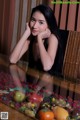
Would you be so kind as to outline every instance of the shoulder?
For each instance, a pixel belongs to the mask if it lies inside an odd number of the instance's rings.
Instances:
[[[48,43],[54,43],[54,42],[58,43],[58,41],[57,37],[53,34],[52,33],[48,39]]]

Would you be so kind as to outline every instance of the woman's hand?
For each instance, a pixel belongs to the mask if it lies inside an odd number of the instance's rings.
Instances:
[[[29,25],[29,23],[26,23],[26,31],[30,37],[31,31]]]
[[[47,29],[44,31],[39,33],[38,36],[39,38],[44,39],[50,37],[51,33],[52,32],[48,29]]]

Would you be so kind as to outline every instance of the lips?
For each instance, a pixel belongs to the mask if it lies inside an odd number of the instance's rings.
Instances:
[[[38,31],[33,29],[32,32],[32,33],[34,36],[38,35]]]
[[[39,31],[32,29],[32,32],[37,33]]]

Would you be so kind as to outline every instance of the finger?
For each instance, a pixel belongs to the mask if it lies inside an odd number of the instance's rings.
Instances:
[[[50,34],[50,30],[48,29],[46,29],[46,33],[49,34]]]
[[[26,22],[26,27],[25,27],[27,30],[27,24]]]
[[[48,28],[48,33],[51,34],[51,32]]]

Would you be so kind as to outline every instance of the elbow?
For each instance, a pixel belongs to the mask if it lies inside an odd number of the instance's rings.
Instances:
[[[43,70],[47,72],[47,71],[51,70],[52,67],[54,63],[52,63],[45,65],[43,68]]]
[[[44,67],[43,70],[47,72],[48,71],[52,68],[50,66],[48,67]]]
[[[15,58],[9,57],[9,62],[12,64],[16,64],[18,62],[15,60],[13,59]]]

